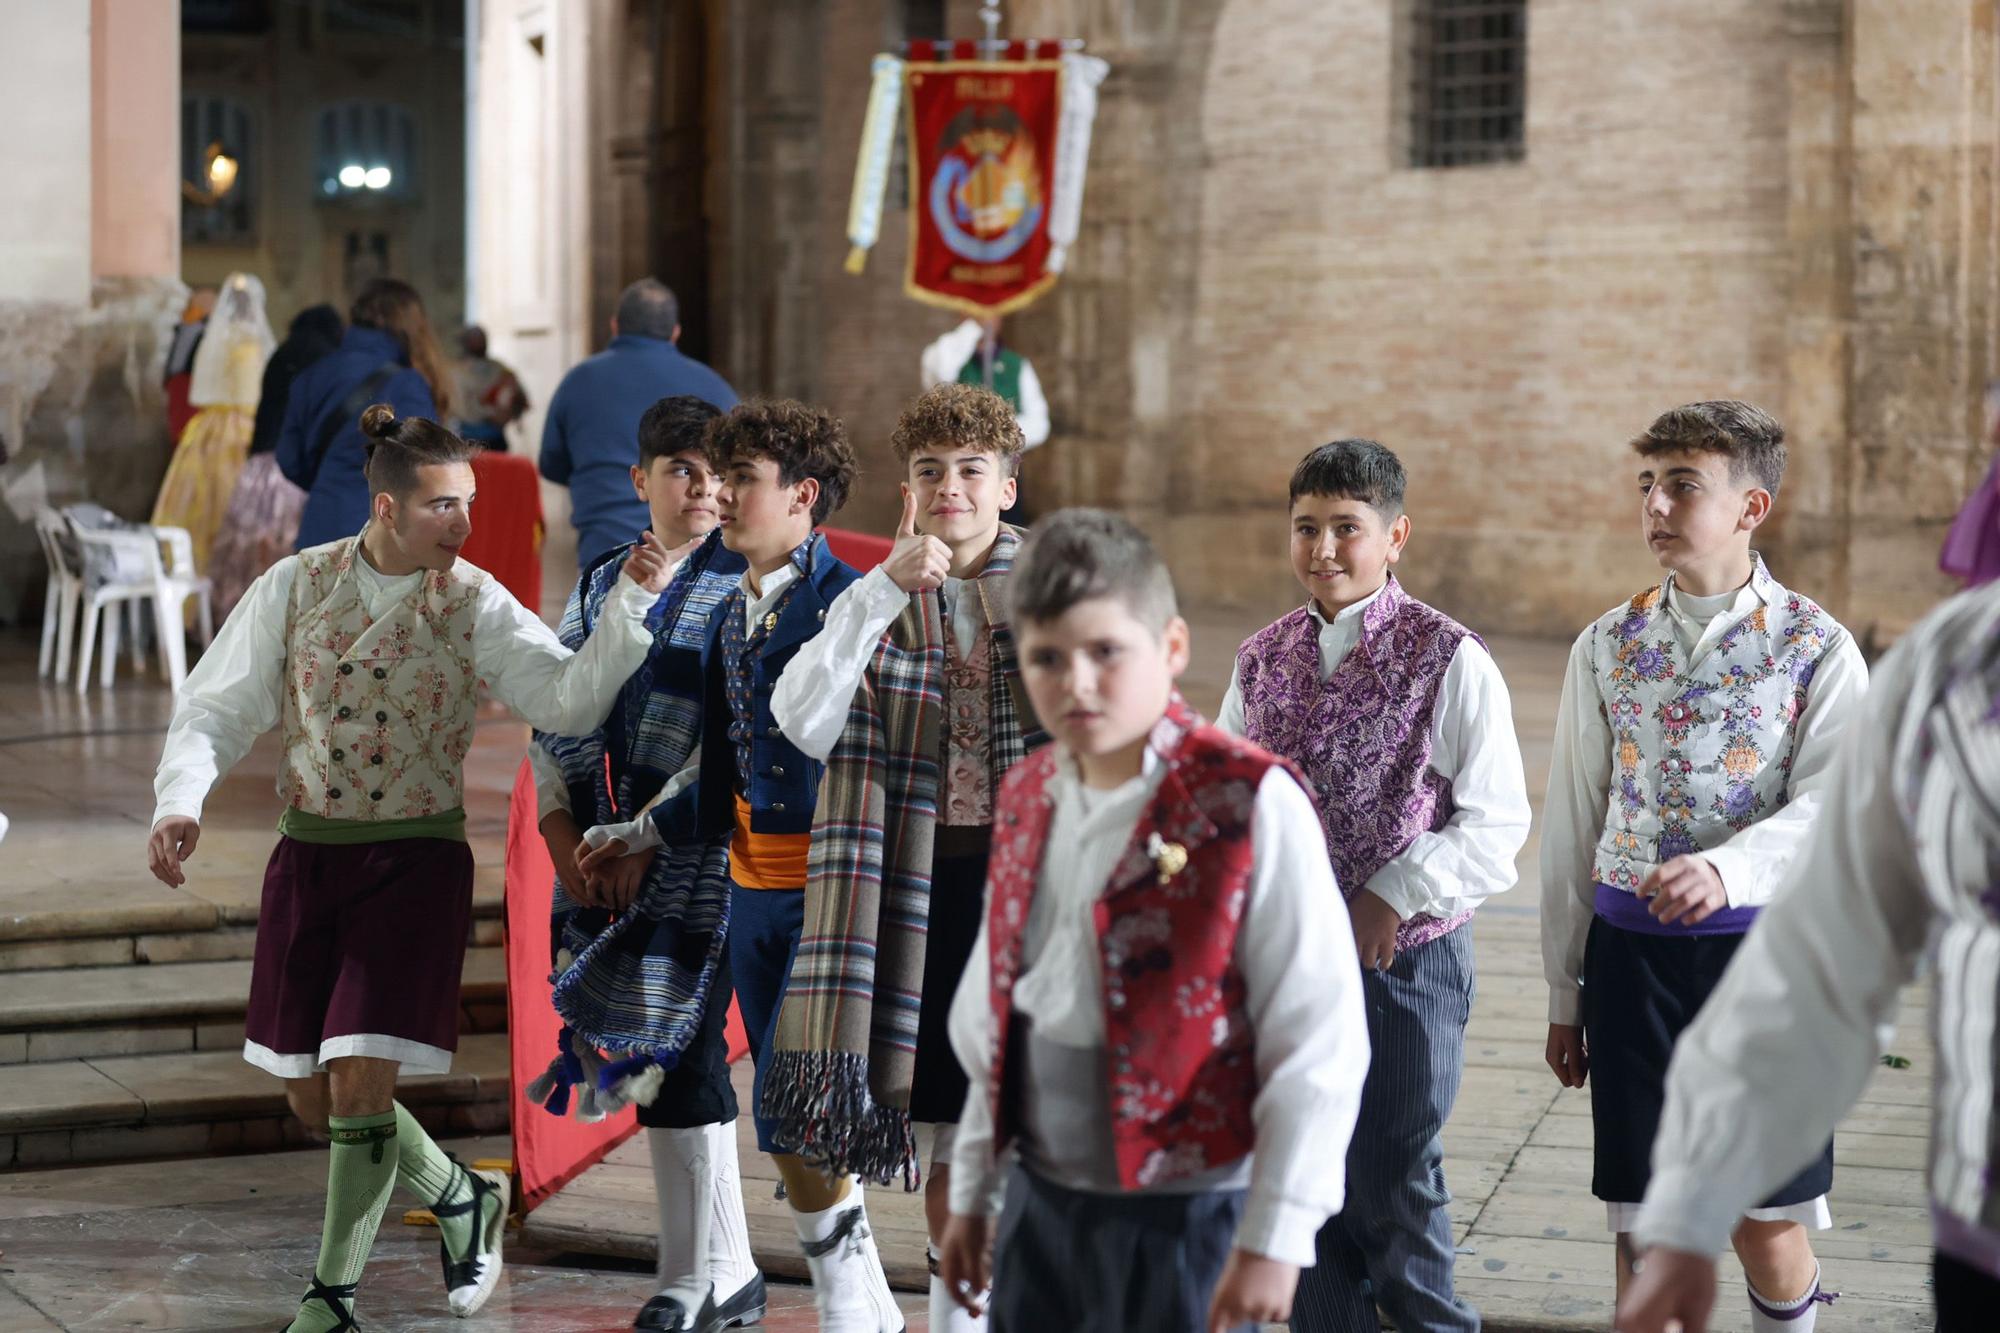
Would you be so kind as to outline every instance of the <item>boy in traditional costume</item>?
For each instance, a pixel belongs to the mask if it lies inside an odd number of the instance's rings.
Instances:
[[[556,1007],[565,1020],[561,1055],[529,1096],[561,1113],[574,1097],[580,1116],[598,1118],[623,1101],[636,1100],[652,1160],[659,1224],[656,1291],[634,1321],[639,1329],[683,1330],[756,1323],[766,1310],[765,1287],[751,1257],[737,1162],[736,1105],[724,1027],[732,989],[725,945],[729,892],[727,840],[629,854],[587,878],[574,865],[584,827],[626,821],[675,792],[700,740],[703,712],[702,649],[711,614],[739,585],[746,561],[722,544],[706,430],[722,413],[703,399],[679,394],[658,401],[641,419],[632,485],[649,508],[651,533],[668,546],[697,545],[646,618],[654,646],[600,729],[577,737],[537,733],[533,749],[541,830],[557,872],[553,917]],[[635,541],[598,558],[573,591],[559,631],[565,644],[579,650],[597,628]]]
[[[148,864],[157,878],[178,887],[198,842],[204,796],[271,726],[282,725],[280,840],[266,873],[246,1024],[245,1059],[285,1079],[293,1112],[331,1137],[325,1227],[311,1285],[289,1328],[295,1333],[352,1329],[355,1290],[392,1187],[399,1180],[437,1214],[448,1306],[459,1316],[478,1310],[497,1283],[509,1199],[506,1176],[463,1170],[393,1098],[397,1074],[446,1072],[457,1041],[460,979],[471,909],[472,859],[464,837],[463,761],[472,739],[478,681],[532,724],[556,731],[588,731],[599,724],[650,644],[644,618],[680,558],[649,536],[628,560],[599,632],[577,655],[487,574],[457,558],[471,527],[474,448],[433,422],[374,405],[363,416],[372,516],[360,535],[287,556],[252,585],[180,692],[159,770]]]
[[[1205,1333],[1285,1319],[1320,1226],[1342,1205],[1346,1150],[1369,1058],[1360,982],[1311,800],[1286,761],[1202,721],[1173,687],[1188,660],[1188,637],[1164,563],[1130,523],[1098,510],[1059,512],[1024,542],[1009,584],[1011,615],[1033,708],[1056,742],[1013,766],[996,801],[986,918],[950,1014],[951,1039],[972,1083],[955,1148],[942,1276],[955,1299],[973,1308],[985,1287],[1002,1150],[1017,1149],[992,1262],[991,1333],[1086,1329]],[[1298,965],[1300,942],[1323,942],[1310,967]]]
[[[1404,508],[1406,473],[1396,454],[1371,440],[1349,439],[1320,446],[1299,463],[1289,486],[1290,559],[1309,601],[1244,643],[1221,712],[1220,724],[1300,766],[1310,781],[1328,857],[1346,901],[1360,960],[1373,1057],[1349,1154],[1346,1205],[1317,1238],[1318,1263],[1302,1276],[1292,1323],[1302,1333],[1375,1333],[1384,1311],[1398,1328],[1474,1333],[1479,1317],[1453,1293],[1454,1252],[1441,1134],[1458,1090],[1476,976],[1471,919],[1480,903],[1512,886],[1532,817],[1509,699],[1499,668],[1476,635],[1406,592],[1392,573],[1412,527]]]
[[[1013,500],[1023,435],[1009,404],[988,390],[953,383],[931,388],[904,411],[890,442],[905,471],[903,516],[891,555],[836,602],[825,628],[787,667],[772,701],[782,731],[809,756],[827,759],[801,953],[787,989],[767,1093],[802,1155],[834,1172],[887,1181],[913,1168],[911,1124],[930,1126],[930,1176],[924,1187],[931,1263],[930,1326],[937,1333],[981,1327],[975,1317],[951,1299],[936,1274],[937,1251],[948,1217],[950,1144],[969,1086],[949,1043],[948,1010],[980,926],[995,793],[1011,764],[1045,741],[1023,692],[1004,594],[1021,534],[999,518]]]
[[[2000,954],[2000,822],[2000,751],[1994,744],[2000,709],[2000,584],[1952,598],[1922,621],[1876,666],[1873,685],[1827,779],[1824,811],[1788,882],[1676,1050],[1654,1155],[1655,1168],[1632,1238],[1643,1262],[1619,1306],[1617,1326],[1628,1333],[1704,1330],[1717,1293],[1715,1263],[1743,1212],[1803,1167],[1878,1069],[1882,1032],[1893,1024],[1899,990],[1930,960],[1935,1064],[1928,1166],[1938,1333],[1987,1333],[2000,1311],[2000,1188],[1996,1188],[1994,961]]]
[[[778,679],[805,643],[820,633],[834,600],[860,576],[836,558],[814,528],[846,501],[855,465],[843,428],[832,415],[796,402],[768,400],[739,405],[713,424],[707,436],[711,459],[721,475],[717,501],[723,543],[748,562],[740,582],[709,616],[702,639],[702,732],[695,781],[638,819],[589,829],[577,869],[587,880],[630,852],[727,844],[731,885],[726,934],[728,964],[755,1066],[757,1137],[781,1175],[814,1283],[823,1328],[830,1333],[899,1333],[904,1323],[886,1283],[856,1183],[831,1179],[799,1158],[763,1110],[781,998],[799,948],[813,822],[824,765],[801,751],[779,728],[771,705]],[[697,1313],[696,1329],[714,1328],[713,1315]]]
[[[1824,609],[1776,582],[1750,543],[1772,508],[1787,461],[1782,426],[1746,402],[1712,401],[1671,409],[1635,441],[1643,534],[1666,578],[1588,626],[1571,651],[1559,707],[1541,849],[1543,956],[1551,996],[1547,1062],[1565,1087],[1592,1083],[1593,1193],[1606,1202],[1608,1227],[1617,1235],[1621,1292],[1633,1261],[1630,1234],[1647,1189],[1670,1057],[1680,1036],[1702,1011],[1761,909],[1772,900],[1810,835],[1828,793],[1837,736],[1860,711],[1868,672],[1851,636]],[[1753,1329],[1809,1333],[1822,1291],[1807,1228],[1828,1228],[1833,1157],[1830,1138],[1795,1177],[1778,1183],[1734,1224],[1732,1241],[1749,1278]],[[1733,1025],[1747,1015],[1717,1010],[1709,1022]]]

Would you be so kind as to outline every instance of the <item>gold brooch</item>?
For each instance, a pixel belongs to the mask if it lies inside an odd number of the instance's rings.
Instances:
[[[1164,841],[1157,832],[1151,835],[1148,844],[1148,852],[1154,863],[1158,876],[1158,882],[1163,885],[1172,877],[1185,869],[1189,859],[1187,849],[1181,844]]]
[[[777,613],[774,611],[767,614],[763,620],[763,627],[767,633],[774,630],[779,618]]]

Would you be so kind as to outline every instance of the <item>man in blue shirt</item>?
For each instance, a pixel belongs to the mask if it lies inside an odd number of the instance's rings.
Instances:
[[[622,293],[611,326],[612,337],[607,349],[575,366],[561,381],[548,408],[539,462],[541,475],[570,489],[580,569],[587,569],[602,554],[632,541],[649,521],[647,506],[635,493],[630,470],[638,464],[638,425],[645,411],[664,397],[686,394],[705,400],[724,412],[738,404],[738,395],[712,368],[681,353],[675,345],[680,334],[677,299],[664,284],[649,276],[632,284]]]

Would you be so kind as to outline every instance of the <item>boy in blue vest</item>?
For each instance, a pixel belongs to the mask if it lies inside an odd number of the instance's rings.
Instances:
[[[748,562],[740,584],[709,615],[702,646],[703,724],[694,782],[636,820],[587,830],[577,869],[588,879],[625,855],[665,844],[680,848],[727,840],[730,863],[727,959],[756,1071],[756,1103],[760,1108],[779,1007],[799,944],[814,816],[824,764],[805,755],[782,734],[772,711],[772,694],[787,663],[821,630],[832,602],[860,576],[834,556],[815,528],[846,501],[856,468],[843,426],[830,413],[788,400],[758,400],[737,406],[707,432],[708,453],[721,478],[716,497],[723,543]],[[757,1141],[779,1170],[813,1279],[823,1329],[831,1333],[899,1333],[904,1325],[882,1271],[856,1182],[828,1179],[785,1148],[774,1119],[756,1114]],[[704,1333],[717,1325],[713,1310],[695,1312],[694,1327]]]

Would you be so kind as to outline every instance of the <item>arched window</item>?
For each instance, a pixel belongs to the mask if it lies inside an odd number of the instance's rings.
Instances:
[[[254,197],[258,184],[250,114],[241,103],[223,97],[188,94],[181,101],[182,236],[187,243],[230,244],[252,241],[255,235]],[[218,193],[214,188],[221,178],[211,174],[212,147],[235,164],[228,190]]]
[[[417,194],[417,134],[415,121],[407,109],[393,104],[355,100],[329,106],[320,113],[315,161],[315,184],[322,199],[362,197],[408,199]]]

